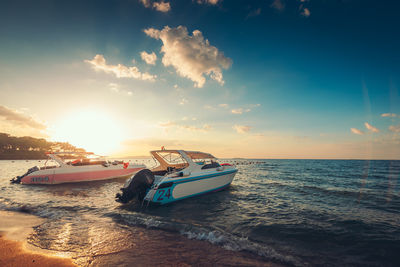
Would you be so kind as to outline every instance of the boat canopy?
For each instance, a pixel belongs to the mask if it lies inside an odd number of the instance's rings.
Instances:
[[[155,150],[157,151],[153,151],[149,152],[157,159],[161,159],[160,158],[167,162],[171,164],[175,164],[186,163],[187,159],[185,159],[185,155],[190,159],[193,161],[210,159],[212,160],[216,160],[216,159],[212,154],[196,151],[172,150]]]
[[[150,152],[154,159],[159,165],[151,170],[157,171],[161,171],[166,170],[169,168],[181,169],[190,166],[204,165],[209,163],[216,162],[217,159],[212,155],[208,153],[201,152],[195,151],[173,150],[168,150],[162,149],[164,150],[156,150]]]
[[[192,160],[209,159],[217,159],[214,156],[208,153],[201,152],[195,151],[185,151],[185,152]]]

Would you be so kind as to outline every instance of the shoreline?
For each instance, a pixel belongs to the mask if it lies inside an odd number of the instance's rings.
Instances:
[[[19,212],[0,211],[1,220],[0,224],[0,266],[5,267],[26,266],[30,267],[36,266],[45,267],[58,266],[65,267],[88,266],[117,266],[122,265],[149,266],[154,265],[181,266],[203,265],[222,266],[255,266],[276,267],[285,265],[266,260],[259,256],[243,251],[230,251],[201,240],[194,240],[168,232],[160,234],[162,230],[150,229],[138,227],[126,231],[122,229],[118,233],[132,237],[129,243],[124,242],[124,248],[114,247],[123,240],[117,237],[97,243],[96,246],[103,242],[101,247],[91,247],[96,253],[84,256],[79,254],[73,261],[71,256],[74,252],[63,252],[59,253],[37,247],[27,243],[27,238],[33,231],[34,227],[42,224],[46,220],[36,216]]]
[[[52,255],[51,251],[46,251],[32,246],[27,243],[27,238],[32,231],[34,226],[41,224],[44,220],[36,216],[19,212],[0,211],[0,217],[2,218],[0,221],[0,266],[4,267],[23,266],[32,266],[49,267],[53,266],[70,267],[78,266],[69,258]]]

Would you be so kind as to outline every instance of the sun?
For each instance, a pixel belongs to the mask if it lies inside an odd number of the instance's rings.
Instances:
[[[116,119],[101,111],[95,110],[82,110],[73,112],[62,118],[54,125],[53,130],[52,139],[55,141],[59,141],[68,142],[77,147],[83,148],[87,151],[93,152],[98,154],[107,155],[118,150],[123,139],[123,130]]]

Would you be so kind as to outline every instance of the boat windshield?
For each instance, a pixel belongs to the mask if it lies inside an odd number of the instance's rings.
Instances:
[[[218,162],[217,158],[216,158],[212,155],[208,153],[200,152],[194,152],[188,151],[190,152],[186,152],[193,162],[203,167],[200,169],[208,169],[220,167],[220,165]]]
[[[212,155],[208,153],[193,151],[185,151],[186,153],[193,161],[196,160],[212,159],[216,160],[216,158]]]
[[[187,162],[181,155],[181,154],[175,151],[170,151],[166,152],[160,151],[162,152],[156,152],[156,154],[162,158],[168,165],[176,165],[187,164]]]
[[[178,151],[153,151],[151,153],[156,163],[158,163],[156,166],[151,169],[154,174],[163,176],[163,175],[181,170],[189,166],[189,163],[182,156]]]
[[[217,159],[212,155],[207,153],[199,152],[186,152],[193,162],[199,165],[212,164],[210,163],[217,162]]]

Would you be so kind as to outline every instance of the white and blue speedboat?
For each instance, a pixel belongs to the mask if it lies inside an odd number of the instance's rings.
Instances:
[[[127,180],[122,190],[122,194],[118,193],[116,197],[119,202],[126,203],[134,199],[141,201],[146,201],[152,203],[164,204],[191,197],[224,189],[230,185],[235,175],[238,171],[236,167],[230,164],[220,164],[215,157],[210,154],[196,151],[172,150],[159,150],[150,152],[157,165],[151,169],[143,169]]]

